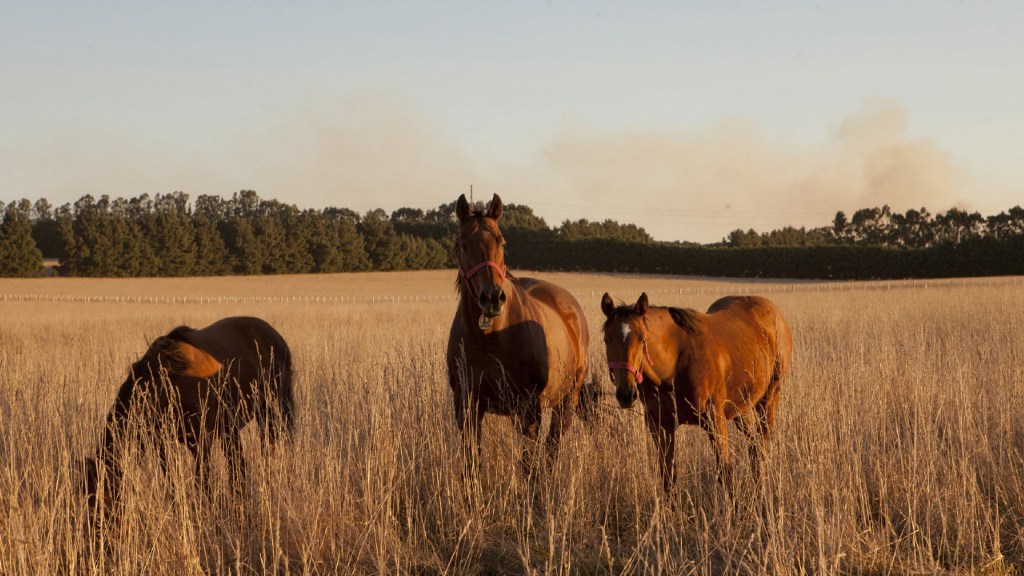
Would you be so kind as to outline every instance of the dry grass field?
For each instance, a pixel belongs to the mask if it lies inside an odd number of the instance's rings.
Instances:
[[[750,482],[744,438],[731,427],[737,477],[746,480],[731,499],[715,481],[710,444],[699,429],[680,429],[677,453],[679,483],[668,500],[661,493],[654,450],[638,410],[621,412],[608,397],[591,422],[576,422],[564,443],[552,479],[530,487],[518,471],[519,439],[506,419],[487,417],[484,429],[484,466],[475,480],[463,475],[443,355],[455,308],[453,271],[254,278],[97,280],[69,279],[0,280],[0,574],[891,574],[1024,574],[1024,282],[1022,278],[846,284],[743,282],[623,276],[540,274],[577,292],[592,326],[591,366],[607,389],[598,300],[605,290],[630,303],[645,289],[654,303],[705,309],[718,295],[756,292],[776,301],[794,329],[795,367],[785,385],[762,484]],[[250,470],[244,494],[231,496],[221,455],[214,460],[214,491],[208,496],[195,489],[186,450],[173,450],[166,475],[153,455],[144,455],[127,469],[122,516],[100,532],[89,529],[73,466],[93,451],[117,387],[151,340],[181,323],[201,327],[221,317],[240,314],[264,317],[289,340],[297,361],[298,426],[292,444],[260,459],[255,431],[245,431]]]

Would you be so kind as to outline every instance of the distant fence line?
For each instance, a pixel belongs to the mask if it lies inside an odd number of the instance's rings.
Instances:
[[[351,297],[345,296],[106,296],[38,294],[9,294],[0,294],[0,302],[26,302],[202,305],[287,303],[294,304],[401,304],[427,302],[448,302],[456,300],[457,294],[412,296],[388,295]],[[883,291],[898,289],[918,289],[977,286],[1015,286],[1024,284],[1024,277],[995,277],[987,278],[940,279],[856,282],[804,282],[788,284],[770,284],[766,282],[755,282],[725,286],[700,286],[646,289],[649,296],[715,295],[740,294],[776,294],[823,291],[832,292]],[[599,298],[606,291],[614,296],[636,292],[637,286],[620,286],[600,290],[572,291],[577,298],[583,300]]]

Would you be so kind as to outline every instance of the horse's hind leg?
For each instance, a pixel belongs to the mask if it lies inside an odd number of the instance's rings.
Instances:
[[[761,428],[759,422],[760,416],[756,408],[751,408],[736,417],[735,421],[738,427],[748,439],[748,451],[751,467],[752,475],[756,480],[759,476],[760,454],[762,447],[762,443]]]
[[[225,454],[229,470],[229,477],[232,489],[237,494],[242,493],[246,476],[246,465],[241,445],[240,430],[236,427],[232,427],[228,429],[223,437]]]
[[[723,405],[714,405],[704,419],[702,423],[706,430],[712,443],[716,457],[719,481],[724,485],[729,492],[733,492],[733,478],[728,441],[728,421],[725,416]]]
[[[537,455],[538,439],[541,422],[541,412],[538,400],[532,400],[520,409],[517,419],[519,429],[525,440],[520,457],[520,466],[525,477],[531,477],[537,466]]]
[[[548,470],[552,468],[558,454],[561,437],[571,427],[575,407],[573,402],[565,401],[554,407],[551,411],[549,431],[545,439],[545,444],[546,460],[545,465]]]
[[[779,396],[779,387],[773,382],[765,396],[754,408],[755,415],[753,419],[753,426],[750,431],[751,445],[751,458],[755,478],[760,478],[760,469],[764,454],[767,449],[774,426],[775,420],[775,413]]]

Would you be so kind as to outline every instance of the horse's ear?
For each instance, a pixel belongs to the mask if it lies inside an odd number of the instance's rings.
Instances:
[[[494,194],[488,208],[487,216],[494,220],[498,220],[503,212],[503,204],[501,198],[496,194]]]
[[[458,218],[460,222],[465,221],[469,217],[470,213],[470,209],[469,204],[464,194],[461,194],[459,198],[456,205],[456,213]]]
[[[649,301],[646,292],[643,292],[638,299],[638,300],[634,307],[634,311],[637,315],[644,316],[648,310],[649,306]]]
[[[614,302],[607,291],[603,296],[601,302],[601,310],[606,316],[610,318],[614,311]]]
[[[669,313],[674,322],[689,333],[696,333],[698,330],[698,325],[699,321],[694,311],[689,309],[681,309],[672,307],[674,308],[669,308]]]

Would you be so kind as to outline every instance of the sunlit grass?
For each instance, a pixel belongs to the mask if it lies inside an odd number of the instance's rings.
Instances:
[[[1024,304],[1018,279],[881,284],[735,283],[621,276],[543,275],[577,290],[592,326],[591,368],[604,379],[598,301],[603,290],[630,302],[645,288],[654,302],[703,309],[724,293],[761,293],[776,301],[794,329],[793,373],[785,385],[762,483],[750,481],[742,435],[732,427],[733,460],[743,484],[733,500],[716,483],[705,433],[689,427],[678,432],[678,487],[667,501],[661,493],[653,447],[638,410],[626,413],[606,403],[591,423],[576,422],[565,440],[551,480],[531,487],[518,472],[520,441],[503,418],[485,419],[483,468],[476,481],[464,477],[443,358],[455,302],[451,272],[241,279],[0,281],[0,294],[44,296],[0,301],[0,574],[356,573],[412,574],[1020,573],[1024,563]],[[104,415],[126,370],[154,338],[183,323],[198,327],[237,313],[262,316],[287,338],[296,357],[298,420],[294,441],[261,460],[255,430],[246,430],[245,445],[250,471],[244,496],[230,497],[222,457],[215,455],[213,495],[197,492],[187,451],[174,449],[166,475],[153,455],[142,456],[128,467],[122,514],[102,532],[89,531],[72,466],[95,449]],[[215,296],[249,296],[253,302],[202,301]],[[163,298],[149,303],[113,301],[111,296]],[[97,296],[93,303],[56,298],[75,294]],[[414,300],[371,301],[386,294]]]

